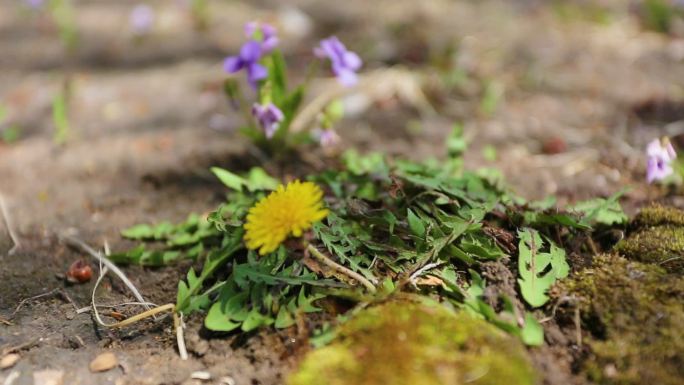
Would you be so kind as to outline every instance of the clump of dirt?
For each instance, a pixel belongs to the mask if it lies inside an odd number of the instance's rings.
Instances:
[[[361,384],[463,384],[467,383],[520,385],[536,383],[535,374],[525,350],[519,341],[483,320],[476,319],[464,313],[455,313],[441,306],[395,301],[361,311],[352,319],[341,326],[334,342],[330,345],[311,352],[304,360],[298,370],[290,376],[288,383],[294,385],[330,384],[334,385]]]
[[[616,251],[630,259],[648,263],[655,263],[672,272],[680,272],[684,271],[684,226],[684,211],[677,209],[655,205],[643,209],[632,222],[634,229],[630,235],[616,245]]]
[[[678,274],[671,274],[659,266],[632,261],[614,254],[596,256],[593,267],[582,271],[559,285],[560,291],[577,297],[579,309],[582,316],[582,327],[590,333],[587,341],[591,352],[581,364],[580,369],[589,379],[601,384],[634,384],[655,383],[663,385],[680,384],[684,374],[684,331],[681,327],[684,323],[684,279]]]

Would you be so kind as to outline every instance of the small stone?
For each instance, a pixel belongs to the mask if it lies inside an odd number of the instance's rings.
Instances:
[[[206,371],[196,371],[191,374],[191,378],[193,379],[204,380],[210,380],[211,378],[211,373],[210,373]]]
[[[110,352],[106,352],[99,355],[92,361],[89,366],[91,372],[101,372],[110,370],[118,365],[118,359],[114,354]]]
[[[553,137],[546,139],[543,143],[542,147],[542,151],[544,154],[551,155],[559,154],[565,152],[567,149],[567,145],[564,139],[560,137]]]
[[[223,376],[225,377],[221,377],[219,380],[220,385],[236,385],[236,381],[230,376]]]
[[[20,358],[20,354],[18,354],[11,353],[6,355],[0,359],[0,369],[6,369],[12,367],[18,362]]]
[[[48,369],[39,371],[33,373],[33,381],[34,385],[62,385],[64,378],[64,372],[61,370]]]

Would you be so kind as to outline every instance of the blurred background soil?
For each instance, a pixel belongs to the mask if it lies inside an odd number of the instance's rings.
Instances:
[[[48,368],[65,371],[65,384],[191,384],[190,372],[208,369],[215,380],[228,375],[239,384],[279,384],[293,361],[291,349],[298,341],[286,332],[262,332],[247,339],[199,337],[200,320],[191,319],[188,338],[192,358],[184,363],[177,356],[169,322],[116,332],[97,330],[89,314],[76,314],[75,309],[89,305],[92,283],[67,287],[59,277],[76,258],[88,257],[61,244],[57,235],[70,230],[97,248],[106,240],[115,251],[130,246],[119,238],[119,231],[136,223],[183,219],[191,212],[208,212],[223,198],[224,190],[207,169],[215,165],[239,172],[256,163],[254,149],[239,135],[240,119],[222,94],[222,59],[240,49],[243,23],[256,19],[277,25],[283,48],[295,79],[303,78],[317,40],[335,34],[364,59],[364,72],[381,73],[388,68],[400,74],[395,80],[355,92],[344,100],[349,116],[338,129],[343,146],[420,159],[445,156],[444,143],[454,124],[462,124],[469,143],[466,168],[496,167],[518,193],[530,199],[556,195],[561,203],[610,194],[632,185],[626,207],[637,207],[648,195],[644,180],[644,145],[655,136],[684,134],[684,41],[678,19],[669,24],[666,33],[649,28],[638,2],[384,0],[308,1],[210,1],[207,30],[197,30],[187,1],[147,1],[156,14],[153,28],[145,37],[135,38],[127,21],[135,1],[74,1],[78,44],[70,51],[59,40],[57,26],[45,11],[31,11],[19,1],[0,1],[0,103],[7,113],[0,129],[16,133],[0,142],[0,190],[21,245],[12,256],[6,226],[0,223],[0,315],[12,324],[0,324],[0,349],[30,343],[15,368],[21,375],[13,384],[32,384],[32,372]],[[128,274],[145,295],[157,303],[174,302],[177,279],[188,266],[159,269],[127,268]],[[68,97],[69,130],[64,144],[56,144],[51,104],[60,92]],[[107,373],[91,374],[87,363],[106,348],[113,348],[122,365]],[[116,302],[128,297],[121,283],[107,279],[101,301]],[[311,146],[301,156],[311,167],[326,168],[326,154]],[[329,79],[314,83],[309,99],[326,89]],[[14,312],[23,299],[46,293],[52,294],[27,302]],[[546,383],[563,383],[549,374]]]

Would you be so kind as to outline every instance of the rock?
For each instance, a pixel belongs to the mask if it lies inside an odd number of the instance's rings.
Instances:
[[[556,301],[562,296],[571,296],[579,299],[578,305],[582,319],[582,330],[589,335],[585,339],[591,353],[581,364],[581,370],[593,383],[604,384],[640,385],[645,383],[663,385],[679,385],[684,375],[684,277],[676,273],[670,273],[655,264],[636,262],[617,255],[600,255],[595,257],[592,267],[579,272],[568,279],[561,281],[554,291]],[[567,318],[571,319],[575,308],[571,308]]]
[[[559,154],[565,152],[567,149],[567,145],[564,139],[560,137],[552,137],[545,140],[542,145],[542,151],[544,154],[551,155]]]
[[[33,373],[33,381],[34,385],[62,385],[64,378],[64,371],[60,370],[47,369],[39,371]]]
[[[311,352],[304,358],[299,367],[288,379],[288,385],[369,385],[373,384],[458,385],[471,383],[484,384],[531,385],[536,383],[535,375],[526,352],[520,341],[483,320],[477,319],[463,312],[456,313],[438,304],[428,305],[404,301],[388,303],[361,311],[356,316],[339,327],[334,341],[329,345]]]
[[[196,372],[192,372],[190,378],[199,380],[203,380],[206,381],[211,379],[212,378],[211,373],[210,373],[206,371],[194,371]]]
[[[627,237],[616,245],[615,250],[622,255],[630,259],[646,263],[656,264],[671,272],[684,272],[684,223],[684,211],[672,208],[655,205],[643,209],[630,224],[633,229]]]
[[[99,355],[90,363],[89,367],[92,372],[101,372],[110,370],[118,365],[118,360],[114,353],[106,352]]]
[[[18,362],[20,358],[20,354],[18,354],[11,353],[6,355],[0,359],[0,369],[6,369],[12,367]]]

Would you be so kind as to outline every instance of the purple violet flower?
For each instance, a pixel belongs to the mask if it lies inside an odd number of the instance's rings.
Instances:
[[[259,63],[262,54],[261,43],[254,41],[247,41],[241,48],[239,55],[227,57],[224,62],[224,70],[229,73],[234,73],[239,71],[244,68],[247,72],[247,79],[249,84],[256,89],[258,81],[265,79],[267,76],[267,69]]]
[[[341,140],[339,136],[334,129],[320,129],[320,128],[313,131],[313,136],[319,143],[322,147],[326,148],[330,148],[336,146]]]
[[[358,81],[356,72],[360,69],[362,62],[359,56],[355,53],[347,50],[343,43],[337,37],[333,36],[321,41],[319,47],[314,48],[314,54],[321,59],[330,58],[333,73],[337,78],[339,83],[347,87],[355,85]]]
[[[261,52],[265,55],[269,53],[278,45],[279,41],[276,30],[273,26],[265,23],[249,22],[244,26],[244,31],[247,38],[261,43]]]
[[[247,79],[249,84],[256,89],[259,81],[265,79],[268,75],[267,69],[258,62],[263,56],[269,54],[277,45],[279,40],[276,34],[276,29],[270,25],[264,23],[250,22],[245,25],[244,30],[249,41],[242,45],[239,55],[231,56],[227,57],[224,62],[224,70],[229,73],[235,73],[245,68],[247,72]]]
[[[145,4],[139,4],[133,8],[129,16],[129,23],[132,30],[134,34],[139,36],[147,34],[151,29],[153,25],[155,17],[153,9],[149,6]]]
[[[44,5],[44,0],[24,0],[25,5],[35,10],[41,9]]]
[[[671,164],[676,158],[676,153],[672,145],[668,139],[655,139],[647,145],[647,181],[649,184],[655,181],[664,179],[674,173]]]
[[[281,122],[284,120],[284,115],[280,109],[272,103],[262,105],[255,103],[252,108],[252,114],[257,120],[267,138],[271,139],[279,127]]]

